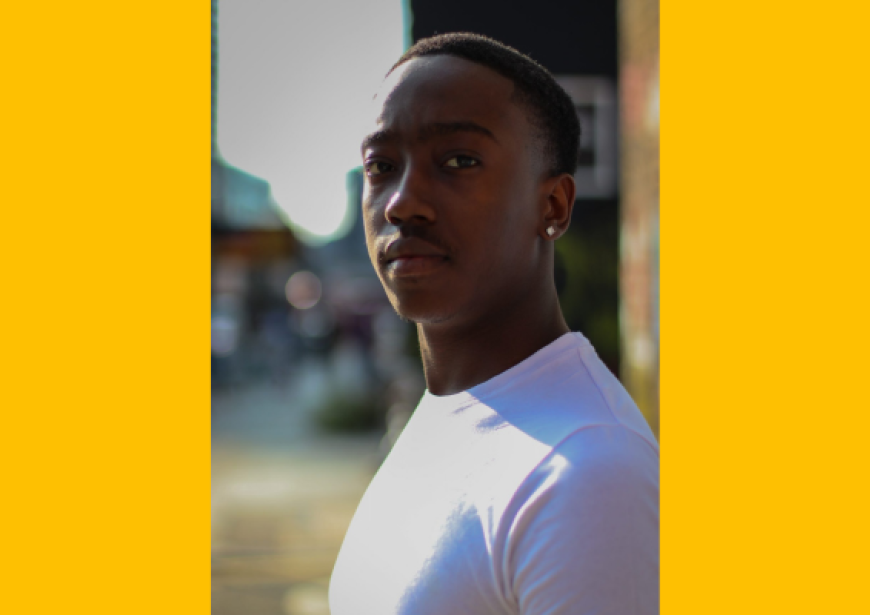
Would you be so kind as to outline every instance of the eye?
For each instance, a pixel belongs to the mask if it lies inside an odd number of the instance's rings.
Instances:
[[[374,177],[390,171],[393,169],[393,166],[388,163],[381,161],[373,161],[366,164],[365,168],[366,174],[370,177]]]
[[[479,161],[469,156],[462,155],[458,155],[451,158],[445,162],[444,166],[450,168],[467,168],[479,165]]]

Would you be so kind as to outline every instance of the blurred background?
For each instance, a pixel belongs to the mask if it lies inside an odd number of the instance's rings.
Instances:
[[[390,307],[367,256],[359,211],[362,183],[358,148],[369,101],[389,67],[416,40],[438,33],[464,30],[491,36],[527,54],[549,69],[574,99],[583,131],[577,180],[578,196],[569,232],[557,242],[556,280],[568,324],[588,337],[605,363],[624,382],[658,435],[659,14],[657,0],[540,0],[530,3],[489,0],[212,0],[212,261],[212,613],[216,615],[327,615],[326,587],[341,541],[363,491],[413,410],[425,387],[413,327],[399,320]]]

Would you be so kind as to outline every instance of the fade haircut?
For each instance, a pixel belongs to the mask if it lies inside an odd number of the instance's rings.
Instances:
[[[452,55],[488,67],[513,82],[515,88],[510,100],[526,108],[528,121],[536,130],[543,145],[543,152],[551,176],[567,173],[572,174],[576,171],[579,146],[580,128],[573,102],[568,95],[545,68],[527,56],[512,48],[490,38],[472,33],[448,33],[420,40],[405,52],[389,72],[413,58],[440,55]]]

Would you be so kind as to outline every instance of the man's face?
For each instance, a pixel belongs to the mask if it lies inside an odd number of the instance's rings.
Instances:
[[[520,298],[541,270],[540,238],[543,164],[538,143],[524,109],[510,100],[514,86],[510,81],[486,67],[455,57],[443,55],[411,59],[391,73],[377,96],[373,131],[362,144],[365,178],[362,206],[369,254],[393,306],[400,315],[418,323],[475,323],[479,318],[493,315]]]

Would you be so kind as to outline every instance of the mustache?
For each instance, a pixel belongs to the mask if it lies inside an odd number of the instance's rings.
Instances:
[[[382,237],[378,243],[378,261],[381,263],[385,262],[385,254],[387,249],[391,243],[399,239],[415,238],[423,241],[442,251],[449,257],[454,253],[452,244],[436,233],[431,227],[411,224],[397,227],[396,232],[386,236]]]

